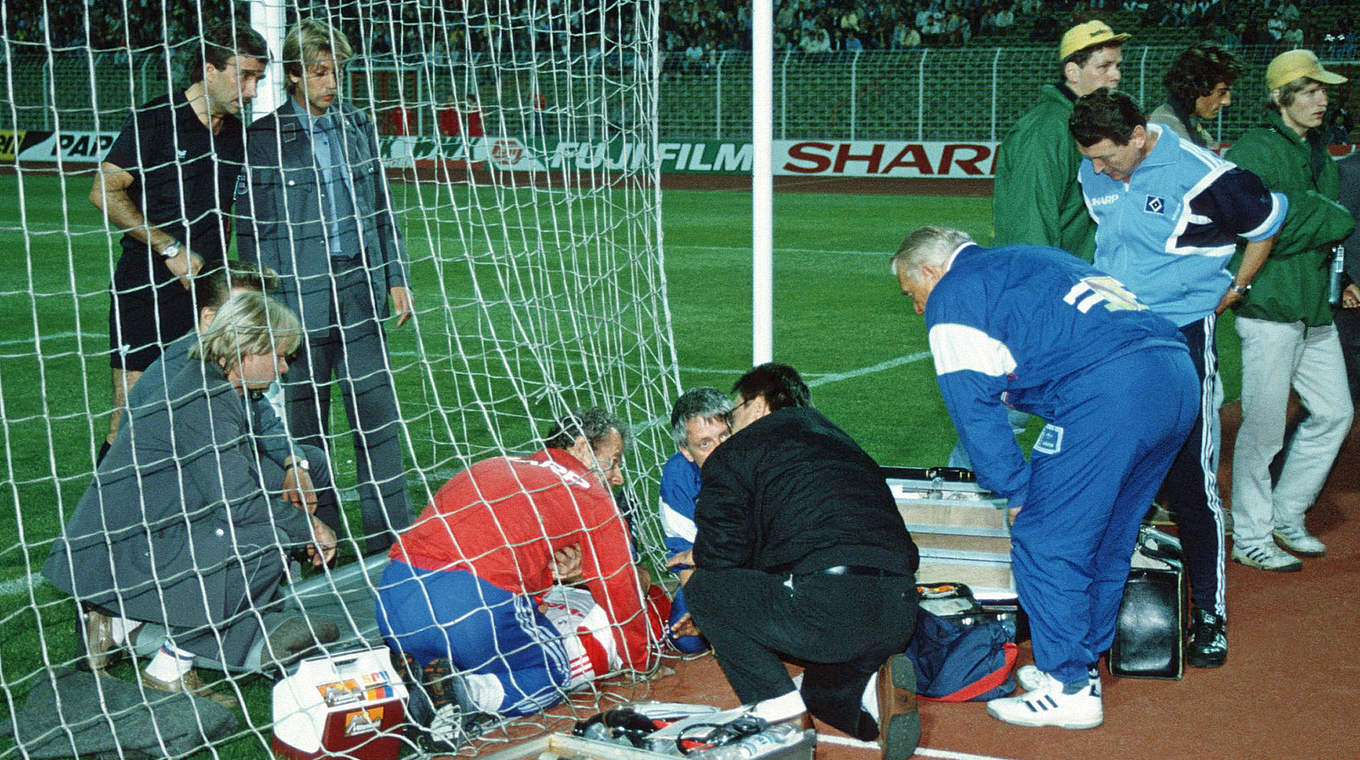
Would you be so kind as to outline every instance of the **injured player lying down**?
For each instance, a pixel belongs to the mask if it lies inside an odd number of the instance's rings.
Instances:
[[[619,668],[644,670],[659,629],[645,614],[639,574],[634,568],[628,528],[611,495],[611,487],[623,484],[620,469],[627,427],[603,409],[593,408],[567,414],[548,435],[545,449],[527,457],[493,457],[473,464],[445,484],[411,527],[401,534],[380,584],[377,615],[380,628],[392,649],[422,670],[436,708],[454,704],[463,712],[515,716],[536,713],[560,702],[566,692]],[[561,567],[579,562],[582,589],[558,585]]]

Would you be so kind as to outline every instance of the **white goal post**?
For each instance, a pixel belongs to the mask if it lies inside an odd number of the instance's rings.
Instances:
[[[681,388],[667,299],[657,161],[658,7],[634,0],[527,0],[511,3],[443,3],[432,0],[255,0],[250,7],[152,0],[148,3],[79,4],[74,17],[49,16],[43,3],[22,11],[6,5],[0,83],[0,131],[5,135],[0,234],[8,252],[0,293],[0,440],[6,497],[0,515],[10,540],[0,550],[0,692],[11,716],[23,717],[29,696],[81,662],[75,602],[43,579],[41,567],[90,482],[111,409],[107,313],[121,236],[87,200],[99,162],[133,110],[151,98],[184,91],[204,25],[233,13],[266,36],[272,62],[247,121],[283,104],[281,41],[298,18],[317,18],[346,33],[356,52],[346,68],[341,101],[358,108],[371,122],[409,264],[415,316],[404,328],[387,323],[388,365],[398,394],[406,485],[417,512],[448,479],[479,459],[536,452],[550,424],[571,409],[597,405],[612,410],[633,428],[621,497],[642,564],[660,569],[664,550],[655,508],[661,464],[674,452],[668,413]],[[238,729],[210,749],[212,756],[253,758],[268,750],[272,730],[266,681],[252,674],[204,672],[217,690],[239,696]],[[355,457],[338,388],[326,443],[350,533],[340,538],[345,564],[362,552]],[[37,746],[66,743],[113,720],[108,714],[73,716],[16,742],[0,738],[0,759],[24,757]],[[567,699],[577,717],[599,710],[599,695]],[[109,675],[135,686],[138,670],[124,662]],[[324,573],[309,578],[312,589],[334,585]],[[505,740],[512,726],[486,740]]]

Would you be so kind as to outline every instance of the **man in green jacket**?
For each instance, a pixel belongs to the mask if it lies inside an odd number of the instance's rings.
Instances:
[[[1077,177],[1082,158],[1067,128],[1075,99],[1103,87],[1115,88],[1120,80],[1121,47],[1131,34],[1117,34],[1103,21],[1090,21],[1073,27],[1064,34],[1059,45],[1060,81],[1042,86],[1039,103],[1019,118],[998,148],[994,165],[993,216],[994,246],[1025,245],[1052,246],[1069,252],[1090,263],[1094,254],[1096,225],[1085,206]],[[971,468],[971,462],[961,442],[956,442],[947,462],[950,467]],[[1008,418],[1016,436],[1025,431],[1030,415],[1009,409]]]
[[[993,205],[995,246],[1038,245],[1057,247],[1090,262],[1094,252],[1095,223],[1085,207],[1077,178],[1082,158],[1067,128],[1075,99],[1103,87],[1115,88],[1120,80],[1121,49],[1130,34],[1116,34],[1102,21],[1092,21],[1075,26],[1063,35],[1059,51],[1061,78],[1057,83],[1044,85],[1040,91],[1040,102],[1019,119],[1000,145],[995,159]]]
[[[1305,529],[1304,516],[1321,489],[1353,418],[1342,352],[1327,295],[1333,246],[1346,237],[1355,224],[1347,210],[1337,202],[1340,177],[1318,130],[1328,105],[1326,85],[1344,82],[1347,78],[1325,70],[1310,50],[1291,50],[1276,57],[1265,72],[1269,96],[1264,123],[1246,132],[1226,154],[1230,161],[1258,175],[1273,192],[1284,194],[1290,203],[1284,224],[1269,258],[1253,281],[1250,293],[1237,304],[1236,329],[1242,341],[1242,422],[1236,441],[1233,470],[1234,560],[1250,567],[1275,571],[1299,570],[1303,563],[1279,547],[1303,556],[1323,556],[1327,547]],[[1288,396],[1294,387],[1308,413],[1292,439],[1280,477],[1272,490],[1269,465],[1284,445]]]

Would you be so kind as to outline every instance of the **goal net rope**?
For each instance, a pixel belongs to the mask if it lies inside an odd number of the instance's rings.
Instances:
[[[570,409],[597,405],[613,411],[634,430],[618,502],[627,515],[640,564],[665,576],[656,495],[661,466],[673,451],[667,414],[680,389],[663,272],[659,186],[653,158],[657,141],[656,4],[619,0],[523,0],[487,3],[439,3],[429,0],[290,2],[280,11],[288,29],[300,18],[316,18],[344,32],[355,51],[345,70],[339,101],[360,110],[372,124],[409,265],[415,316],[403,328],[387,322],[387,363],[398,397],[406,485],[416,514],[453,475],[485,457],[529,454],[541,448],[548,427]],[[0,234],[9,244],[4,278],[0,278],[0,408],[7,503],[0,510],[14,538],[0,561],[0,690],[12,715],[21,715],[30,692],[83,663],[77,603],[45,580],[40,569],[96,473],[95,459],[111,410],[107,318],[121,235],[87,200],[99,163],[135,108],[153,98],[183,92],[202,51],[199,31],[214,20],[251,18],[243,5],[126,0],[112,3],[7,4],[0,12],[5,47],[0,65],[0,153],[8,202],[0,210]],[[312,574],[301,585],[341,604],[339,626],[377,646],[382,638],[361,629],[371,617],[378,575],[361,571],[364,542],[353,443],[337,385],[325,443],[343,507],[342,567]],[[203,671],[217,691],[237,695],[243,706],[241,728],[210,750],[211,756],[258,757],[270,741],[269,681],[254,673]],[[589,690],[567,698],[565,710],[501,724],[482,741],[503,741],[597,711],[610,696]],[[93,714],[19,743],[0,743],[0,758],[27,756],[31,740],[61,743],[115,719]],[[109,676],[136,685],[141,662],[110,667]],[[272,75],[260,89],[281,87]]]

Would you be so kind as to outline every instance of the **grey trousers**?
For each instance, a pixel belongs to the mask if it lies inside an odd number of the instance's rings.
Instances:
[[[1274,527],[1302,527],[1305,514],[1321,490],[1340,447],[1350,430],[1353,412],[1340,343],[1334,325],[1310,327],[1300,322],[1277,322],[1239,317],[1233,324],[1242,340],[1242,421],[1236,439],[1233,464],[1232,505],[1235,544],[1249,544],[1269,541]],[[1278,482],[1272,487],[1269,466],[1284,445],[1288,400],[1291,387],[1309,413],[1293,435]]]
[[[389,548],[397,533],[411,523],[413,516],[405,479],[400,432],[401,426],[393,379],[387,365],[385,331],[374,313],[367,272],[361,266],[341,270],[334,276],[338,303],[332,302],[330,325],[322,330],[307,330],[294,362],[290,366],[284,386],[289,429],[297,442],[328,450],[331,389],[331,377],[337,378],[352,433],[367,555]]]

